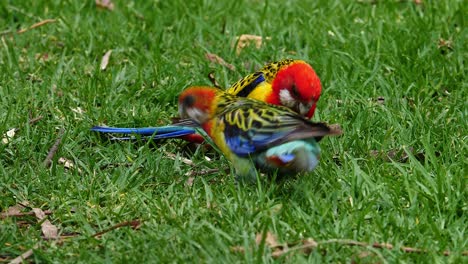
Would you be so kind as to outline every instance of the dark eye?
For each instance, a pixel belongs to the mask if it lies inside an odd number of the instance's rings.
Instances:
[[[186,107],[192,107],[195,103],[195,97],[191,95],[189,95],[185,97],[183,101],[183,105]]]
[[[297,98],[301,97],[300,96],[299,92],[296,86],[294,85],[292,85],[291,89],[291,93],[293,97]]]

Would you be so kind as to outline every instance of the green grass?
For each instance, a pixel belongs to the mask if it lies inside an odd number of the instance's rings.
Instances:
[[[32,206],[53,211],[49,218],[62,234],[77,232],[81,235],[59,243],[41,239],[41,227],[33,217],[0,219],[0,261],[8,261],[39,243],[30,259],[36,262],[182,262],[200,259],[204,262],[274,262],[269,246],[255,244],[255,235],[267,230],[276,235],[280,243],[292,243],[306,237],[321,241],[337,238],[415,247],[427,250],[424,254],[406,253],[399,250],[373,249],[335,244],[324,245],[307,255],[296,252],[279,259],[288,262],[422,262],[467,262],[461,251],[468,250],[467,228],[467,91],[466,68],[467,54],[466,3],[462,1],[423,1],[422,6],[409,1],[241,1],[115,1],[115,11],[98,10],[92,1],[16,1],[0,0],[0,83],[0,133],[20,127],[8,144],[0,143],[0,211],[25,200]],[[168,158],[165,152],[180,153],[180,142],[165,142],[158,145],[108,142],[89,132],[90,127],[97,124],[116,126],[147,126],[165,124],[176,114],[177,95],[188,85],[209,85],[208,73],[214,71],[220,85],[227,86],[266,62],[287,57],[300,58],[311,63],[321,78],[324,88],[315,119],[342,124],[344,136],[323,140],[321,164],[315,171],[283,184],[265,181],[257,185],[237,186],[232,175],[224,173],[196,177],[192,188],[185,185],[192,167]],[[231,44],[241,33],[272,37],[261,49],[247,48],[238,56]],[[202,151],[191,157],[197,164],[196,170],[229,166],[228,162],[217,154],[211,162],[205,162]],[[139,231],[125,227],[108,232],[99,239],[90,236],[120,222],[138,219],[144,221]],[[65,129],[65,135],[50,169],[42,164],[61,128]],[[206,60],[205,52],[215,53],[236,67],[235,72]],[[11,33],[48,18],[58,21],[19,34]],[[99,70],[100,59],[109,49],[113,51],[106,71]],[[72,160],[78,169],[68,170],[56,161],[61,157]],[[439,39],[449,40],[452,48],[438,47]],[[232,246],[244,246],[246,253],[231,252]],[[31,126],[27,121],[39,115],[44,118]],[[385,98],[384,105],[376,101],[379,95]],[[451,250],[451,256],[442,256],[443,250]],[[399,152],[390,160],[386,155]]]

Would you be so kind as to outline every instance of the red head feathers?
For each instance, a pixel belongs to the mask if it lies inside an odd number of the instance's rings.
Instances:
[[[218,89],[214,89],[210,87],[190,87],[181,93],[179,97],[179,115],[183,118],[189,117],[195,121],[199,124],[201,124],[210,119],[213,113],[212,108],[215,105],[212,103],[216,96]]]
[[[319,78],[311,66],[303,61],[296,61],[291,64],[286,66],[279,70],[272,84],[272,88],[273,92],[268,101],[272,103],[287,106],[300,114],[309,118],[313,116],[316,106],[316,102],[319,100],[321,92],[321,83]]]

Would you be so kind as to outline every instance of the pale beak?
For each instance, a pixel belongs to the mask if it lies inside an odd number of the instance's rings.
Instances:
[[[178,109],[179,117],[183,118],[187,118],[188,117],[183,104],[179,104]]]
[[[196,123],[200,125],[204,123],[209,119],[209,115],[201,110],[194,107],[189,107],[179,106],[179,114],[181,118],[186,118],[190,119]]]
[[[309,101],[311,102],[303,103],[299,103],[299,108],[298,106],[299,110],[298,108],[300,114],[304,116],[308,113],[310,109],[313,105],[316,102],[313,100]]]

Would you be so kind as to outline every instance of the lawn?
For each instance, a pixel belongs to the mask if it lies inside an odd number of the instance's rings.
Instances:
[[[397,1],[281,0],[217,1],[115,1],[113,10],[97,7],[93,1],[17,1],[1,0],[0,5],[0,210],[0,262],[8,262],[34,248],[26,262],[75,262],[90,263],[113,262],[272,262],[407,263],[466,262],[468,246],[467,225],[467,105],[468,91],[465,66],[467,59],[466,1]],[[88,131],[94,125],[138,127],[168,124],[177,113],[177,95],[189,85],[212,85],[208,76],[211,72],[223,88],[266,63],[283,58],[297,58],[310,62],[322,80],[323,92],[314,119],[342,125],[344,135],[321,141],[321,163],[315,171],[280,183],[263,179],[254,185],[236,184],[224,157],[199,149],[189,156],[181,141],[147,142],[112,142]],[[250,45],[236,52],[236,36],[251,34],[263,37],[261,48]],[[207,60],[207,53],[219,55],[227,64]],[[111,52],[107,65],[101,65],[104,53]],[[202,173],[220,167],[220,172]],[[54,227],[60,237],[54,240]]]

